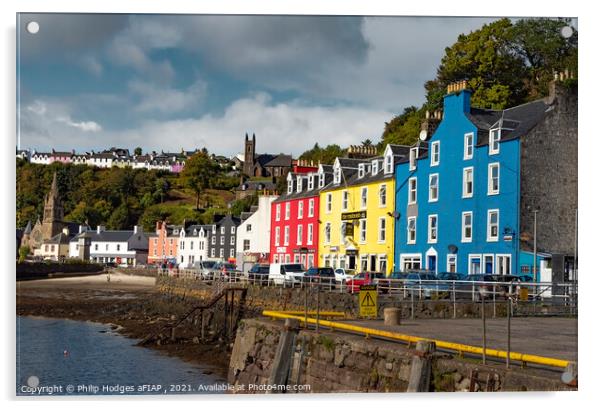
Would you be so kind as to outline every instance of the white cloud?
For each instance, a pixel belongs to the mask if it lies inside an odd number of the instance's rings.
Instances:
[[[193,109],[197,109],[206,93],[207,84],[201,80],[196,81],[186,88],[181,90],[163,86],[159,86],[145,81],[137,80],[133,80],[128,85],[129,89],[135,96],[139,100],[134,109],[139,112],[147,113],[150,112],[171,113],[186,112]]]
[[[85,132],[98,132],[102,130],[102,127],[97,123],[93,121],[86,121],[76,122],[72,121],[70,117],[56,117],[56,121],[81,130]]]
[[[321,145],[335,143],[344,147],[367,138],[377,141],[385,123],[392,115],[390,111],[336,106],[307,106],[298,101],[286,103],[273,103],[267,94],[261,93],[234,101],[220,116],[208,114],[195,118],[162,121],[150,120],[135,128],[122,131],[102,130],[95,133],[94,139],[88,138],[83,130],[46,120],[32,123],[32,117],[24,118],[22,130],[22,146],[43,149],[47,148],[84,150],[105,148],[111,146],[142,147],[149,150],[156,149],[172,150],[206,147],[212,152],[231,155],[241,151],[245,132],[256,133],[258,140],[257,152],[286,153],[297,155],[310,148],[317,142]]]
[[[86,70],[92,74],[97,77],[101,76],[103,72],[103,68],[101,64],[96,57],[94,57],[89,55],[87,56],[86,56],[82,59],[81,64]]]

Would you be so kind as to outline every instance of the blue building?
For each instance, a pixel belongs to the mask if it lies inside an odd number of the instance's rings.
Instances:
[[[466,88],[466,80],[448,86],[448,93],[444,98],[443,115],[437,114],[423,125],[420,142],[412,148],[408,159],[396,165],[395,270],[425,269],[435,272],[458,272],[464,274],[531,274],[533,262],[532,224],[521,229],[521,225],[532,217],[531,209],[539,211],[538,234],[546,232],[537,247],[537,271],[545,271],[545,278],[551,280],[551,254],[555,251],[570,255],[570,245],[562,246],[552,238],[559,222],[553,212],[570,213],[576,210],[576,157],[564,158],[540,159],[535,148],[524,149],[524,141],[550,143],[553,139],[547,132],[546,121],[557,121],[560,112],[557,99],[553,96],[501,111],[479,109],[471,107],[471,91]],[[557,170],[559,160],[575,171],[574,180],[569,180],[569,188],[574,190],[574,202],[570,193],[551,187],[541,199],[537,190],[547,183],[534,177],[538,172],[546,172],[548,167]],[[576,108],[574,122],[568,121],[575,128],[574,137],[576,146]],[[556,147],[557,154],[567,156],[567,151]],[[521,190],[521,183],[527,183],[529,191]],[[521,167],[521,161],[527,161],[530,167]],[[562,222],[573,229],[570,219]],[[566,177],[572,172],[562,169]],[[545,207],[551,199],[554,205]]]

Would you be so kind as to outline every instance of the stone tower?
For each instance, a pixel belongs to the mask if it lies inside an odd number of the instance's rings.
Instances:
[[[54,173],[51,188],[45,198],[44,212],[42,226],[43,239],[49,239],[62,231],[63,225],[64,210],[59,196],[56,173]]]
[[[245,136],[245,147],[244,156],[243,173],[247,175],[252,176],[253,174],[253,170],[255,161],[255,157],[256,139],[254,132],[250,141],[247,133]]]

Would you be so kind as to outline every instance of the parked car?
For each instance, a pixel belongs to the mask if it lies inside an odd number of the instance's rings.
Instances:
[[[375,280],[380,279],[385,279],[385,274],[378,272],[360,272],[347,281],[347,291],[354,294],[360,291],[360,286],[365,285],[376,284]]]
[[[402,291],[404,284],[403,280],[407,277],[407,273],[397,272],[393,272],[384,278],[375,279],[375,283],[378,285],[378,289],[380,293],[394,293]]]
[[[455,284],[456,298],[468,298],[475,301],[492,297],[493,291],[493,285],[488,282],[494,282],[493,276],[489,274],[470,274],[461,282]]]
[[[525,282],[532,283],[533,281],[533,277],[530,275],[521,275],[518,277],[520,282]]]
[[[355,274],[355,270],[347,270],[340,268],[334,270],[336,282],[342,284],[346,284],[347,280],[352,278]]]
[[[408,290],[416,295],[426,298],[432,298],[436,296],[440,298],[445,297],[449,295],[449,284],[439,281],[437,276],[430,272],[409,272],[405,278],[405,285]]]
[[[201,261],[199,265],[199,270],[202,277],[206,279],[211,279],[213,278],[213,274],[216,266],[216,262],[214,261]]]
[[[302,282],[305,271],[303,265],[295,263],[274,263],[270,264],[268,280],[276,285],[293,286],[298,283]]]
[[[308,283],[317,284],[322,284],[327,288],[331,290],[335,288],[336,283],[335,276],[335,270],[331,267],[312,267],[307,271],[306,271],[303,277],[303,281]]]
[[[246,275],[248,281],[254,284],[264,285],[268,283],[269,269],[269,264],[254,264],[248,271]]]
[[[241,271],[237,269],[236,265],[231,263],[225,262],[218,262],[215,267],[214,272],[214,276],[228,281],[239,281],[242,275]]]
[[[507,275],[497,274],[492,276],[494,281],[499,283],[503,283],[505,284],[495,286],[495,292],[496,296],[502,296],[506,297],[516,292],[520,281],[520,276],[505,274]]]
[[[449,281],[460,281],[465,279],[465,275],[459,273],[453,272],[441,272],[437,274],[437,278],[440,280]]]

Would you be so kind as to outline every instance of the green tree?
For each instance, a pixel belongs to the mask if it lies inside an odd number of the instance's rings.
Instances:
[[[184,185],[191,189],[196,194],[196,209],[200,211],[200,197],[202,192],[206,189],[211,187],[214,179],[217,176],[219,167],[209,156],[204,150],[192,156],[186,163],[186,165],[180,175]]]
[[[19,248],[19,262],[21,263],[25,261],[27,257],[30,253],[30,249],[29,246],[25,245],[24,245]]]
[[[127,228],[129,223],[129,211],[127,205],[124,203],[118,207],[111,215],[107,222],[107,228],[113,230],[119,230]]]
[[[299,158],[303,160],[312,161],[316,164],[319,163],[328,164],[332,164],[336,158],[345,154],[345,150],[339,146],[335,144],[330,144],[324,148],[320,147],[318,143],[316,143],[313,148],[309,150],[302,153]]]
[[[142,155],[142,148],[140,147],[136,147],[134,150],[134,154],[138,156],[141,155]]]
[[[420,127],[424,116],[424,109],[419,109],[413,106],[404,109],[403,113],[395,117],[389,122],[385,123],[385,128],[382,135],[381,151],[387,144],[408,145],[413,145],[417,140],[420,131]]]

